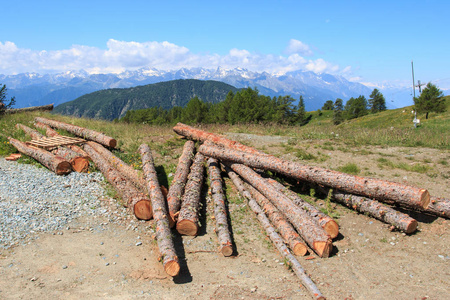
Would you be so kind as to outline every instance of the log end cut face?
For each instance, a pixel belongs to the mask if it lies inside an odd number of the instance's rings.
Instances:
[[[196,236],[198,232],[198,225],[195,223],[189,220],[185,219],[186,220],[182,220],[177,223],[176,228],[179,233],[183,235],[192,236]]]
[[[422,203],[422,207],[425,209],[429,206],[430,202],[430,195],[427,189],[421,189],[421,197],[420,202]]]
[[[409,223],[406,228],[405,233],[410,234],[416,231],[418,226],[418,222],[414,219],[412,219]]]
[[[82,172],[84,173],[88,171],[89,165],[89,160],[85,157],[77,157],[73,159],[72,158],[71,163],[72,167],[74,171],[78,172]]]
[[[153,216],[151,204],[150,200],[146,199],[144,199],[142,200],[137,202],[134,206],[134,213],[137,218],[141,220],[150,220]]]
[[[326,242],[322,241],[317,241],[313,243],[313,247],[315,252],[321,257],[329,257],[330,254],[333,246],[332,245],[331,240],[330,240]]]
[[[72,171],[72,167],[70,163],[66,161],[61,161],[57,166],[55,172],[58,175],[64,175],[70,173]]]
[[[297,243],[293,248],[292,250],[294,254],[294,255],[299,256],[305,256],[307,254],[308,250],[306,245],[302,243]]]
[[[333,220],[327,222],[324,227],[325,232],[333,239],[337,237],[339,233],[339,227],[337,223]]]
[[[223,256],[228,257],[232,255],[233,253],[233,247],[230,245],[226,245],[221,248],[221,252]]]
[[[178,262],[178,261],[173,260],[168,262],[167,262],[164,267],[165,268],[165,272],[169,275],[173,277],[177,276],[179,274],[180,270],[180,266]]]

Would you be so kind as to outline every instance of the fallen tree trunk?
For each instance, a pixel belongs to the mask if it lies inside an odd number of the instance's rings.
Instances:
[[[156,222],[156,235],[158,247],[162,257],[163,257],[163,263],[166,273],[173,277],[179,275],[180,267],[173,242],[169,225],[165,199],[162,193],[158,180],[151,151],[147,144],[142,144],[139,148],[139,153],[141,154],[142,164],[142,168],[146,182],[147,189],[150,195],[151,202],[152,206],[153,216]]]
[[[128,208],[138,219],[145,220],[151,219],[153,215],[150,201],[147,196],[142,193],[132,184],[116,169],[112,167],[110,163],[97,152],[94,149],[91,145],[94,142],[88,142],[83,145],[84,150],[88,153],[92,160],[107,179],[117,191],[124,201],[124,206]]]
[[[185,124],[181,123],[177,123],[177,125],[172,129],[178,134],[184,136],[191,139],[199,141],[203,143],[207,141],[210,141],[218,145],[224,146],[229,148],[247,152],[250,153],[257,154],[262,155],[260,154],[266,155],[266,154],[252,147],[247,146],[240,143],[236,141],[231,140],[219,135],[212,133],[200,130]]]
[[[336,238],[339,233],[339,227],[337,223],[330,217],[324,213],[318,210],[316,207],[302,199],[299,195],[292,191],[287,188],[280,183],[270,178],[266,180],[279,191],[286,195],[289,198],[298,206],[302,208],[309,216],[329,234],[332,239]]]
[[[321,257],[328,257],[332,249],[332,244],[331,239],[326,232],[311,219],[302,209],[297,206],[288,198],[283,194],[275,189],[269,184],[259,175],[247,166],[241,164],[231,163],[227,165],[234,171],[239,174],[242,178],[258,190],[262,194],[266,197],[284,214],[300,235],[315,252]]]
[[[134,184],[140,191],[144,192],[146,189],[146,184],[144,179],[140,176],[136,170],[116,156],[111,152],[101,145],[97,143],[93,142],[88,142],[90,146],[111,164],[115,168],[124,176]]]
[[[193,141],[187,141],[183,148],[182,155],[180,156],[176,171],[171,185],[170,185],[167,196],[168,207],[169,213],[169,217],[170,227],[172,227],[176,224],[181,204],[182,195],[183,195],[185,187],[194,155],[194,149],[195,145]]]
[[[230,178],[243,197],[247,198],[249,206],[256,215],[259,221],[266,231],[267,234],[274,244],[281,255],[289,261],[291,267],[301,281],[302,283],[315,299],[326,299],[311,279],[306,273],[298,261],[290,252],[284,243],[283,239],[279,236],[275,228],[271,224],[269,220],[252,196],[245,188],[243,182],[236,173],[235,173],[229,168],[227,168],[227,173]]]
[[[275,228],[280,235],[295,255],[300,256],[306,255],[308,250],[307,247],[302,240],[299,235],[281,212],[265,197],[260,193],[253,187],[250,184],[245,185],[246,188],[257,202],[258,204],[263,210],[269,219],[271,223]]]
[[[362,195],[370,198],[374,198],[381,201],[388,200],[414,208],[426,208],[430,200],[430,196],[427,190],[405,185],[399,183],[370,178],[351,175],[336,171],[310,166],[306,166],[299,163],[287,161],[274,156],[262,155],[257,155],[231,149],[226,149],[209,145],[201,145],[198,151],[207,156],[246,165],[255,168],[268,170],[280,173],[286,176],[338,189],[353,194]]]
[[[407,215],[397,211],[392,208],[381,203],[375,200],[367,199],[369,198],[344,193],[340,191],[333,191],[332,196],[334,200],[348,207],[361,213],[364,213],[381,221],[392,225],[398,229],[407,233],[412,233],[417,230],[418,223],[416,220]],[[325,188],[323,192],[327,192]]]
[[[216,159],[210,158],[208,161],[208,167],[210,182],[210,187],[213,201],[214,205],[214,213],[216,225],[216,232],[218,237],[219,243],[219,248],[221,253],[225,256],[232,256],[233,250],[227,215],[226,204],[225,205],[226,198],[223,190],[221,172],[219,163]]]
[[[198,222],[199,218],[199,211],[201,192],[204,173],[204,165],[205,157],[200,153],[196,153],[193,164],[192,164],[182,201],[181,207],[178,218],[176,228],[179,233],[185,235],[196,236],[199,228]]]
[[[29,146],[22,142],[12,138],[8,136],[9,143],[15,147],[18,151],[33,158],[49,169],[54,172],[58,175],[62,175],[70,173],[73,170],[69,162],[65,160],[61,157],[53,154],[43,149],[38,148]]]
[[[4,111],[7,114],[12,114],[24,112],[37,111],[49,111],[53,110],[54,105],[53,104],[49,104],[49,105],[38,106],[22,108],[12,109],[8,109]]]
[[[447,218],[450,219],[450,199],[435,197],[432,196],[431,199],[429,206],[425,209],[420,210],[422,211],[436,216]]]
[[[50,151],[54,154],[61,157],[67,161],[71,164],[73,170],[77,172],[87,172],[89,167],[89,162],[87,158],[81,156],[76,152],[66,147],[58,147]],[[23,130],[26,134],[30,135],[32,139],[37,140],[44,138],[45,136],[33,129],[29,127],[22,124],[16,124],[16,128]]]
[[[49,137],[54,137],[61,136],[60,134],[49,126],[45,124],[39,122],[35,122],[35,127],[41,129],[46,130],[46,135]],[[76,145],[66,145],[66,147],[76,152],[82,157],[89,158],[88,154],[80,147]]]
[[[113,138],[105,135],[105,134],[92,130],[78,126],[69,124],[62,122],[48,119],[40,117],[36,117],[34,121],[48,125],[52,127],[62,129],[84,138],[93,141],[97,142],[103,145],[111,148],[115,148],[117,144],[116,140]]]

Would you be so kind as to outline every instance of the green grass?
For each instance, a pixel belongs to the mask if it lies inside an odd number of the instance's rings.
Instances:
[[[345,173],[350,174],[356,175],[360,173],[361,171],[358,166],[354,163],[349,163],[345,165],[338,168],[338,171]]]

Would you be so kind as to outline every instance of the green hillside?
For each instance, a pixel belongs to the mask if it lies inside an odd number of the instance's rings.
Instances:
[[[239,90],[231,85],[216,81],[205,81],[190,79],[186,80],[177,80],[164,82],[124,89],[109,89],[99,91],[82,96],[72,101],[61,104],[54,109],[54,113],[89,118],[111,120],[124,116],[127,110],[131,110],[142,109],[154,107],[160,107],[164,109],[169,109],[175,106],[184,106],[188,103],[190,99],[196,96],[205,102],[217,103],[223,101],[230,90],[234,92]]]

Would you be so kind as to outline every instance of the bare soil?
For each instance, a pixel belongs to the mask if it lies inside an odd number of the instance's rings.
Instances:
[[[206,190],[202,217],[202,228],[199,237],[180,237],[174,234],[177,251],[181,259],[182,270],[180,276],[173,278],[165,274],[162,264],[158,260],[159,255],[155,240],[153,221],[141,222],[127,216],[114,199],[103,199],[103,205],[109,208],[109,214],[77,220],[62,231],[36,234],[38,238],[26,245],[0,251],[0,299],[7,299],[264,299],[312,299],[308,293],[268,240],[252,213],[237,195],[229,180],[226,180],[231,222],[236,249],[234,257],[226,258],[217,252],[217,240],[214,230],[212,206]],[[390,229],[388,225],[333,203],[341,233],[335,241],[333,254],[329,258],[321,259],[311,253],[305,257],[298,257],[299,261],[325,296],[330,299],[448,299],[450,278],[450,247],[449,236],[450,222],[446,219],[409,212],[419,223],[419,230],[410,236]],[[352,162],[361,170],[360,175],[401,182],[429,189],[432,195],[449,198],[450,151],[420,148],[387,148],[370,146],[359,149],[348,147],[338,141],[333,141],[332,146],[328,143],[308,141],[291,141],[286,137],[266,137],[234,134],[229,137],[287,159],[299,160],[292,149],[287,151],[286,145],[307,151],[317,158],[304,163],[335,169]],[[428,165],[429,169],[424,174],[388,166],[379,162],[381,158],[397,163]],[[319,199],[316,205],[323,206],[323,201]]]

